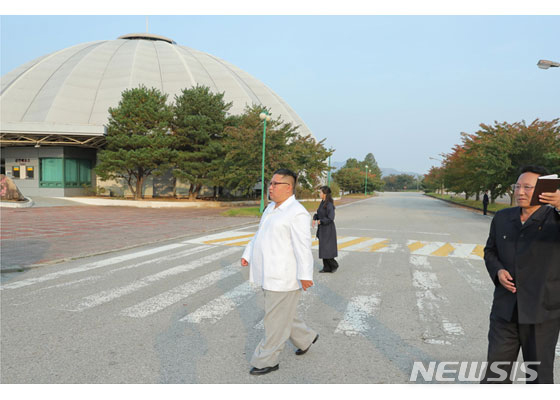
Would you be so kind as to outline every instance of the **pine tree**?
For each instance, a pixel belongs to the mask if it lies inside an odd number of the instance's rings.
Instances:
[[[144,85],[138,88],[128,89],[123,92],[118,107],[109,109],[109,121],[107,127],[107,143],[106,148],[98,153],[98,163],[95,169],[96,174],[103,180],[114,179],[124,179],[137,200],[143,197],[143,185],[146,177],[160,172],[167,167],[173,156],[172,143],[172,138],[169,131],[169,126],[172,115],[171,108],[166,104],[167,96],[155,88],[147,89]]]

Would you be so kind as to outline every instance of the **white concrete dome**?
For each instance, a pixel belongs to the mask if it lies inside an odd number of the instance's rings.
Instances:
[[[3,132],[24,133],[91,134],[100,134],[108,120],[108,107],[117,107],[124,89],[137,87],[142,84],[148,87],[154,87],[169,95],[170,102],[184,89],[198,84],[208,86],[213,93],[225,93],[225,101],[233,103],[229,114],[242,114],[246,105],[261,104],[269,107],[274,118],[281,117],[284,122],[289,122],[299,126],[299,133],[304,136],[312,133],[298,115],[286,102],[260,81],[235,66],[209,54],[176,44],[173,40],[153,34],[132,34],[113,39],[79,44],[38,58],[2,76],[0,94],[1,122]]]

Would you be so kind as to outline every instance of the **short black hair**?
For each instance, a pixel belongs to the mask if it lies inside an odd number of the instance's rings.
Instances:
[[[520,168],[519,172],[519,176],[520,175],[524,173],[529,172],[537,174],[540,176],[549,175],[549,172],[545,167],[532,165],[527,165],[529,166],[524,166]]]
[[[294,183],[293,185],[295,190],[295,186],[297,182],[297,174],[292,171],[288,169],[282,168],[283,169],[279,169],[273,173],[273,175],[277,175],[288,176],[292,177],[294,179]]]

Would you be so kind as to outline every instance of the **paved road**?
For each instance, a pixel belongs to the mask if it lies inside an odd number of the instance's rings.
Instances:
[[[260,377],[250,376],[248,360],[263,334],[262,319],[264,314],[262,294],[247,283],[248,271],[239,266],[239,257],[256,226],[232,229],[76,260],[19,273],[3,274],[1,290],[2,323],[1,340],[2,360],[1,383],[407,383],[414,361],[484,361],[492,287],[480,255],[492,218],[414,193],[386,193],[379,197],[336,208],[341,267],[336,274],[316,274],[314,287],[304,294],[299,310],[308,324],[320,333],[320,339],[305,356],[295,357],[293,345],[288,344],[281,355],[279,371]],[[322,267],[314,249],[317,270]],[[560,378],[557,358],[556,381]]]

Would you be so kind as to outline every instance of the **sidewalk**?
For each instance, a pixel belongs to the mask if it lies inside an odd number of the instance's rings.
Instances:
[[[50,204],[49,206],[16,209],[6,208],[0,209],[1,219],[1,234],[0,239],[2,272],[27,269],[38,264],[51,263],[168,240],[195,235],[215,230],[253,224],[257,224],[260,219],[253,217],[225,217],[221,215],[225,208],[150,208],[74,205],[70,206]]]

